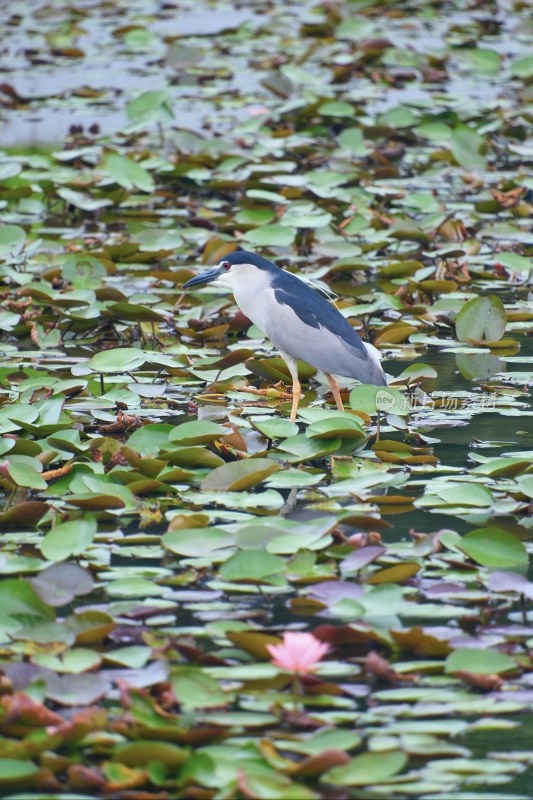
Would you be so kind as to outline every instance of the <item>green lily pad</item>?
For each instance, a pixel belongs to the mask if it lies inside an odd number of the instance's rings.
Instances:
[[[5,470],[11,480],[15,485],[31,489],[41,490],[47,488],[47,483],[41,476],[42,466],[38,460],[30,457],[19,455],[11,455],[5,467]]]
[[[325,419],[314,421],[308,428],[306,433],[308,437],[319,439],[329,439],[338,437],[343,440],[350,439],[358,440],[365,438],[365,432],[360,422],[357,418],[344,414],[332,414]]]
[[[270,459],[260,458],[253,458],[225,464],[216,468],[202,481],[201,490],[207,492],[235,492],[245,490],[257,485],[273,473],[281,469],[280,465]]]
[[[528,564],[528,553],[522,542],[510,533],[492,528],[479,528],[463,536],[456,545],[471,558],[483,566],[496,569],[515,569],[520,572],[526,571]]]
[[[234,534],[215,528],[194,528],[177,530],[166,533],[162,538],[162,545],[175,554],[188,557],[209,558],[217,559],[217,555],[223,560],[227,553],[227,548],[234,548]]]
[[[28,582],[23,580],[8,579],[0,582],[0,601],[3,614],[7,616],[25,615],[29,618],[40,618],[46,620],[53,620],[55,617],[55,613],[51,607],[46,604]]]
[[[178,769],[189,757],[189,750],[168,742],[147,740],[141,740],[121,745],[116,748],[112,757],[113,761],[119,762],[129,767],[140,767],[148,765],[152,762],[156,762],[170,769]]]
[[[136,189],[149,192],[153,191],[154,187],[154,181],[150,173],[139,164],[126,156],[115,154],[110,154],[106,161],[106,167],[112,179],[121,186],[129,190]]]
[[[374,414],[378,411],[403,416],[408,415],[411,409],[408,397],[398,390],[391,387],[380,387],[369,385],[361,385],[354,388],[350,393],[350,406],[355,410],[364,411],[365,413]]]
[[[15,786],[21,783],[25,783],[39,772],[39,769],[32,761],[20,759],[0,758],[0,784],[6,787]]]
[[[506,327],[506,313],[501,299],[495,295],[478,297],[468,301],[462,308],[457,317],[456,324],[456,332],[458,340],[477,343],[485,341],[494,342],[502,338]]]
[[[24,229],[20,226],[7,224],[0,227],[0,259],[5,259],[12,255],[17,254],[23,247],[26,236]]]
[[[334,785],[349,786],[368,786],[386,781],[404,768],[408,760],[407,755],[400,751],[371,752],[364,753],[353,758],[346,764],[334,767],[321,777],[323,781]]]
[[[233,555],[220,567],[220,577],[227,581],[250,583],[262,583],[278,585],[283,579],[283,575],[287,569],[284,559],[280,557],[261,550],[247,550]]]
[[[109,305],[102,313],[103,316],[110,319],[117,319],[136,322],[163,322],[166,318],[153,309],[140,305],[124,302],[120,302]]]
[[[229,433],[230,429],[222,425],[206,421],[197,420],[180,424],[172,429],[169,434],[169,440],[172,444],[189,445],[198,445],[210,443]]]
[[[451,146],[452,152],[458,164],[468,170],[477,169],[485,170],[487,166],[486,158],[479,152],[484,144],[484,138],[475,130],[465,125],[459,125],[453,130],[451,138]]]
[[[116,373],[134,370],[141,366],[145,360],[144,354],[139,350],[135,348],[117,348],[110,350],[106,350],[96,354],[88,362],[89,367],[95,371],[106,373]]]
[[[92,517],[86,517],[57,525],[45,536],[41,544],[41,551],[44,556],[51,561],[64,561],[72,555],[84,553],[87,548],[92,544],[97,529],[96,520]]]
[[[288,246],[293,242],[295,235],[295,229],[291,227],[286,226],[276,223],[270,223],[270,224],[255,228],[248,231],[244,234],[244,238],[251,244],[255,246]]]
[[[448,656],[445,663],[445,672],[449,674],[465,671],[477,674],[503,674],[517,669],[517,663],[507,654],[487,648],[479,649],[463,648],[459,648]]]
[[[516,253],[507,252],[503,253],[499,253],[497,257],[497,261],[512,270],[528,273],[533,270],[533,259],[527,258]]]

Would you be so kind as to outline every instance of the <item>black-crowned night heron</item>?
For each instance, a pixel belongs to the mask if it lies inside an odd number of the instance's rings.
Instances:
[[[333,375],[354,378],[365,384],[386,385],[386,379],[379,361],[378,351],[371,345],[362,342],[355,330],[330,302],[299,278],[283,270],[264,257],[245,251],[236,251],[226,256],[215,267],[200,274],[187,282],[184,288],[215,282],[219,286],[231,290],[241,311],[268,336],[286,362],[293,381],[293,400],[290,420],[295,420],[301,393],[296,361],[301,360],[324,372],[339,410],[344,410],[338,385]]]

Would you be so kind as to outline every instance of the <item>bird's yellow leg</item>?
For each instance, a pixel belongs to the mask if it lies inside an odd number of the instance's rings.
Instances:
[[[295,422],[299,404],[302,394],[301,385],[299,379],[296,360],[291,356],[282,351],[280,351],[282,357],[287,365],[292,379],[292,407],[290,417],[290,421]]]
[[[302,392],[300,383],[297,379],[293,379],[292,396],[293,396],[291,413],[290,418],[290,422],[295,422],[298,407],[301,397]]]
[[[335,378],[331,374],[325,373],[325,375],[331,390],[336,403],[337,409],[340,411],[344,411],[344,407],[342,401],[338,384]]]

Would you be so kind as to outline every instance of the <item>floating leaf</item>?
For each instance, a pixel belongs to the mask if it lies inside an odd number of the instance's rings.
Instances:
[[[314,422],[307,428],[307,436],[318,439],[329,439],[338,437],[343,440],[352,439],[356,440],[365,438],[365,431],[357,417],[351,417],[346,414],[332,414],[326,418]]]
[[[414,577],[420,570],[420,565],[412,562],[404,562],[404,563],[392,566],[378,571],[371,574],[366,580],[367,584],[376,585],[386,583],[400,583]]]
[[[338,450],[341,445],[341,439],[337,437],[330,439],[314,439],[301,434],[286,439],[277,446],[281,452],[289,454],[286,457],[288,461],[296,464],[321,458],[331,454]]]
[[[411,410],[409,398],[397,389],[390,387],[379,387],[371,385],[361,385],[354,388],[350,394],[350,405],[352,409],[371,414],[377,413],[377,411],[394,414],[400,416],[404,416],[409,414]]]
[[[450,482],[446,487],[435,489],[437,495],[444,501],[452,505],[462,506],[485,507],[490,507],[493,502],[493,497],[490,491],[485,487],[479,484],[469,483],[458,483]]]
[[[48,679],[46,693],[48,698],[63,706],[91,706],[100,701],[110,691],[110,683],[99,675],[87,674],[74,675],[53,676]]]
[[[99,668],[102,659],[100,655],[92,650],[78,648],[74,648],[58,656],[46,653],[38,654],[33,657],[33,662],[61,674],[62,673],[78,674]]]
[[[129,190],[137,189],[149,192],[153,191],[154,187],[154,182],[150,173],[139,164],[126,156],[115,154],[110,154],[106,161],[106,167],[113,180],[121,186]]]
[[[512,477],[523,472],[529,468],[531,463],[528,459],[516,457],[506,457],[490,459],[474,468],[472,471],[475,475],[484,475],[492,478],[507,477]]]
[[[6,472],[13,483],[18,486],[32,489],[41,490],[47,488],[47,484],[40,474],[42,467],[38,461],[29,457],[23,456],[12,456],[9,460],[5,467]]]
[[[288,246],[293,242],[295,234],[295,229],[276,223],[272,223],[267,225],[255,228],[248,231],[244,234],[244,238],[251,244],[257,246]]]
[[[120,302],[109,305],[102,313],[104,317],[112,319],[117,319],[136,322],[163,322],[166,318],[153,309],[139,305],[125,302]]]
[[[293,436],[298,433],[298,427],[296,423],[291,423],[289,420],[281,418],[274,418],[265,420],[253,419],[252,422],[257,429],[267,437],[271,439],[285,438]]]
[[[174,115],[170,103],[170,99],[166,92],[158,90],[144,92],[134,99],[127,103],[127,113],[129,118],[134,121],[148,122],[159,121],[163,122],[172,120]]]
[[[177,769],[186,761],[189,756],[189,751],[174,744],[167,742],[145,740],[141,740],[117,746],[111,759],[131,767],[139,767],[155,762],[162,764],[169,769]]]
[[[231,699],[230,694],[222,691],[217,681],[197,668],[184,667],[175,671],[171,679],[171,684],[175,695],[182,708],[186,710],[202,708],[219,707],[228,703]]]
[[[169,434],[177,428],[167,423],[152,423],[143,426],[134,431],[128,438],[128,443],[129,447],[137,452],[142,456],[158,455],[163,448],[168,447],[169,443]]]
[[[346,117],[353,118],[354,114],[354,109],[351,104],[341,101],[330,101],[323,104],[320,107],[319,111],[323,116]]]
[[[234,535],[216,528],[194,528],[175,530],[166,533],[162,538],[162,543],[167,549],[176,554],[189,557],[208,558],[216,559],[219,550],[219,557],[222,561],[227,553],[227,547],[234,547]]]
[[[465,125],[459,125],[453,130],[451,138],[451,146],[452,152],[458,164],[468,170],[477,169],[485,170],[487,166],[486,158],[479,152],[484,144],[484,139],[477,131]]]
[[[24,229],[17,225],[5,224],[0,227],[0,259],[5,259],[13,255],[18,254],[23,247],[26,235]]]
[[[7,579],[0,582],[0,604],[4,615],[8,616],[25,615],[29,617],[51,620],[55,619],[55,614],[52,608],[46,604],[32,587],[29,582],[22,580]]]
[[[498,341],[503,336],[506,326],[506,313],[501,299],[494,295],[472,298],[461,309],[456,320],[456,330],[457,338],[461,341],[481,342],[485,341],[492,342]]]
[[[135,669],[143,668],[150,658],[152,654],[152,648],[143,646],[130,646],[116,649],[110,652],[105,654],[105,661],[115,664]]]
[[[135,370],[143,364],[146,359],[142,351],[135,348],[117,348],[110,350],[106,350],[96,354],[89,360],[88,364],[90,368],[98,372],[107,373],[123,372]]]
[[[501,592],[513,592],[521,594],[525,596],[529,599],[533,599],[533,582],[528,581],[526,577],[511,571],[503,571],[497,570],[490,573],[489,580],[489,586],[492,591]]]
[[[41,545],[41,551],[46,558],[52,561],[64,561],[73,554],[81,554],[90,546],[95,536],[97,527],[95,519],[87,515],[83,518],[60,524],[55,526],[44,538]]]
[[[364,753],[353,758],[346,764],[334,767],[322,777],[323,781],[334,785],[349,786],[362,786],[378,784],[401,771],[407,763],[407,755],[400,751],[385,751]]]
[[[59,607],[69,604],[75,597],[89,594],[93,588],[94,582],[89,572],[74,564],[56,564],[44,570],[37,576],[31,579],[31,584],[44,602],[53,607]]]
[[[512,270],[528,273],[533,270],[533,259],[525,257],[515,253],[509,252],[502,253],[498,253],[497,261]]]
[[[281,469],[280,465],[270,459],[260,458],[253,458],[225,464],[215,469],[203,480],[201,486],[202,491],[209,492],[243,491],[256,485],[264,480],[273,473]]]
[[[35,500],[31,500],[26,502],[18,504],[0,513],[0,524],[6,528],[13,527],[23,527],[35,525],[44,515],[47,511],[49,507],[46,503]]]
[[[481,528],[470,532],[461,538],[458,543],[458,547],[476,562],[486,567],[500,569],[507,569],[514,568],[521,572],[528,568],[528,554],[522,542],[510,533],[492,528]]]
[[[232,556],[221,566],[220,573],[224,580],[237,582],[266,583],[278,583],[286,569],[285,559],[261,550],[248,550],[243,552],[239,552]]]
[[[260,632],[254,631],[230,631],[225,634],[229,640],[237,646],[254,657],[262,660],[266,660],[270,659],[270,655],[266,645],[272,644],[276,645],[281,643],[282,640],[278,637]]]
[[[132,239],[140,245],[140,250],[149,252],[153,251],[170,250],[174,250],[180,246],[183,242],[182,238],[175,229],[159,228],[150,228],[139,232]]]
[[[86,611],[78,611],[66,619],[65,624],[74,634],[78,645],[89,645],[100,642],[114,629],[115,623],[109,615],[101,611],[95,610],[88,610]]]
[[[112,205],[112,201],[107,198],[95,198],[90,195],[65,187],[61,187],[57,192],[58,196],[71,205],[84,211],[92,212],[106,207]]]
[[[524,56],[516,59],[511,63],[510,68],[511,74],[516,75],[520,77],[528,77],[533,75],[533,56]]]
[[[202,420],[194,420],[196,421],[186,422],[172,429],[169,434],[169,441],[174,444],[187,445],[194,445],[210,443],[229,433],[230,429],[222,425]]]
[[[474,48],[463,50],[461,55],[469,61],[472,68],[476,73],[481,74],[493,75],[499,72],[501,64],[499,54],[493,50],[485,48]]]
[[[479,649],[459,648],[447,657],[445,664],[445,672],[451,674],[463,671],[479,674],[496,674],[509,672],[517,669],[517,664],[510,656],[495,650],[487,648]]]
[[[0,785],[7,787],[23,783],[25,784],[39,772],[39,769],[32,761],[20,759],[0,758]]]
[[[342,148],[357,156],[361,156],[366,155],[368,148],[365,142],[362,131],[358,128],[347,128],[339,135],[338,140]],[[322,113],[324,113],[323,106],[322,108]]]

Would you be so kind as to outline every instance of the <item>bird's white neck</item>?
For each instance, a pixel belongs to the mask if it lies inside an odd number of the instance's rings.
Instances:
[[[231,290],[240,309],[249,319],[266,333],[270,327],[269,322],[271,315],[267,310],[273,306],[267,302],[272,294],[269,272],[257,269],[254,265],[240,264],[235,271],[231,270],[217,279],[217,285]]]

